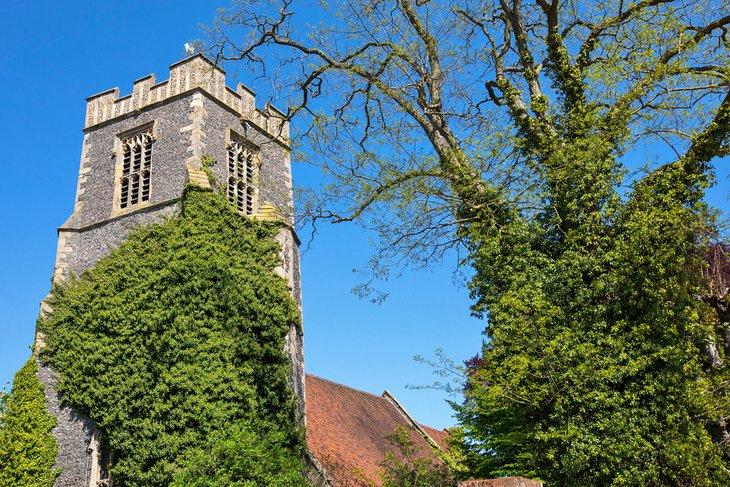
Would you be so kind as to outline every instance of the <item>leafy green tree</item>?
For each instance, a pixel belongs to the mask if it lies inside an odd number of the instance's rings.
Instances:
[[[381,464],[382,470],[380,475],[383,487],[456,487],[456,480],[445,463],[435,461],[421,451],[414,443],[407,429],[403,427],[398,427],[388,438],[389,442],[394,446],[396,450],[387,452],[386,457]]]
[[[55,418],[46,411],[46,400],[43,387],[36,375],[38,369],[35,353],[15,375],[10,395],[3,392],[0,398],[0,485],[11,487],[52,487],[59,471],[53,468],[57,452],[57,443],[51,432],[56,424]]]
[[[727,1],[647,0],[632,2],[562,2],[558,0],[317,2],[239,2],[213,29],[213,52],[222,60],[276,63],[290,68],[290,116],[300,115],[308,127],[300,141],[328,179],[304,208],[315,220],[358,221],[379,233],[381,248],[372,262],[375,277],[385,275],[393,259],[424,267],[455,247],[474,274],[470,284],[475,313],[487,318],[486,343],[466,387],[466,402],[458,409],[474,473],[481,476],[507,474],[537,476],[557,485],[727,485],[730,481],[726,421],[730,413],[727,392],[728,370],[722,365],[730,336],[717,308],[707,305],[704,251],[717,235],[713,212],[703,203],[704,191],[714,183],[713,161],[730,154],[730,45],[726,34],[730,19]],[[322,20],[313,28],[298,19],[309,8],[320,8]],[[657,152],[647,159],[642,153],[647,143]]]
[[[179,216],[134,231],[125,242],[85,274],[55,286],[49,303],[54,311],[38,322],[46,344],[40,355],[59,375],[58,388],[64,402],[97,422],[112,460],[110,470],[115,486],[168,486],[180,471],[186,471],[191,453],[211,454],[210,465],[239,439],[249,446],[255,436],[276,438],[277,456],[289,458],[286,475],[300,472],[303,443],[296,416],[294,400],[287,381],[290,368],[284,352],[284,338],[291,326],[298,326],[299,314],[284,280],[273,272],[280,260],[275,236],[279,225],[243,218],[218,194],[191,186],[185,190]],[[237,424],[250,427],[230,437],[224,433]],[[236,465],[221,464],[222,474],[228,475]],[[214,449],[208,441],[220,437],[224,443]],[[265,482],[240,485],[269,485]]]
[[[287,444],[289,439],[277,428],[262,428],[252,429],[249,425],[231,425],[231,427],[210,437],[206,443],[188,454],[183,470],[175,474],[171,487],[305,487],[310,484],[305,480],[300,459],[292,454]]]

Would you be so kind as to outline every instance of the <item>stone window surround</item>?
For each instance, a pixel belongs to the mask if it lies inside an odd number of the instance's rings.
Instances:
[[[228,199],[228,190],[229,180],[231,176],[228,163],[229,151],[230,146],[234,143],[239,143],[252,154],[252,168],[253,174],[251,180],[251,186],[253,190],[253,199],[251,213],[241,212],[247,216],[254,216],[258,213],[259,207],[259,178],[261,163],[261,155],[260,146],[254,143],[244,135],[243,136],[229,127],[226,131],[226,196]],[[235,201],[233,205],[237,208]]]
[[[121,208],[121,201],[124,155],[124,141],[136,135],[144,133],[148,133],[151,137],[153,145],[158,138],[158,124],[157,119],[131,128],[121,132],[114,137],[114,145],[112,155],[115,161],[114,172],[114,193],[112,205],[111,217],[128,214],[149,207],[152,203],[152,196],[153,186],[150,180],[149,197],[146,201],[138,201],[136,204]],[[152,158],[154,161],[154,149],[152,152]]]

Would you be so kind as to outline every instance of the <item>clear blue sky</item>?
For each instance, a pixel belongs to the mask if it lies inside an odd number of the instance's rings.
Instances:
[[[29,356],[39,304],[49,289],[56,251],[56,229],[72,212],[80,153],[86,97],[118,85],[123,95],[131,92],[132,81],[154,71],[158,80],[166,79],[169,65],[181,58],[185,41],[204,36],[198,24],[210,24],[220,3],[160,0],[152,1],[132,0],[124,2],[86,1],[69,2],[39,1],[24,5],[19,2],[4,2],[0,19],[0,31],[4,33],[0,54],[1,131],[4,149],[0,185],[0,254],[3,264],[0,276],[0,385],[5,384]],[[406,273],[386,284],[391,297],[380,306],[356,299],[349,291],[358,281],[351,269],[364,266],[370,253],[367,236],[352,226],[341,225],[321,229],[310,250],[302,256],[306,371],[374,394],[388,388],[420,422],[441,428],[455,424],[444,395],[436,391],[406,389],[407,384],[429,384],[434,380],[429,369],[412,361],[413,354],[431,355],[439,347],[458,362],[479,352],[483,323],[469,316],[467,290],[452,283],[452,261],[430,272]],[[718,174],[719,185],[712,191],[711,202],[728,212],[727,165]],[[267,88],[246,77],[245,69],[229,70],[229,86],[239,80],[257,92],[260,105],[266,101]],[[303,170],[295,166],[295,183],[306,183]]]
[[[56,249],[56,230],[72,213],[79,162],[86,97],[118,85],[123,95],[131,92],[133,80],[154,72],[159,80],[167,79],[168,66],[181,58],[185,41],[205,37],[198,24],[209,24],[215,15],[215,2],[133,0],[122,3],[99,1],[69,2],[4,2],[0,22],[4,40],[0,50],[0,93],[2,97],[2,135],[4,149],[0,187],[0,253],[4,263],[0,277],[0,384],[5,384],[29,356],[40,301],[49,290]],[[365,266],[370,252],[367,237],[352,225],[322,228],[309,251],[302,256],[306,371],[377,395],[388,388],[420,422],[442,428],[454,424],[443,394],[434,391],[406,390],[406,384],[429,384],[434,380],[428,367],[413,362],[413,354],[431,355],[438,346],[459,361],[480,350],[482,323],[469,317],[466,289],[453,286],[449,266],[432,272],[409,273],[388,283],[389,299],[380,306],[356,298],[349,290],[358,282],[351,269]],[[229,87],[240,81],[257,91],[259,105],[265,104],[267,88],[246,77],[244,69],[229,69]],[[295,184],[303,168],[294,167]]]

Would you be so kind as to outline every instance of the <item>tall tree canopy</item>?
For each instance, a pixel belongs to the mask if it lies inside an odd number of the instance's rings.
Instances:
[[[268,72],[285,73],[291,87],[288,116],[301,115],[309,128],[301,136],[329,181],[304,208],[316,220],[359,221],[379,232],[381,248],[374,266],[397,259],[424,266],[456,246],[474,271],[471,287],[475,313],[486,316],[488,340],[470,376],[465,402],[459,409],[472,470],[480,476],[506,473],[539,476],[558,485],[716,485],[729,483],[726,419],[730,413],[726,390],[728,374],[723,364],[729,337],[719,301],[727,308],[727,289],[708,294],[706,247],[717,235],[713,214],[703,201],[704,191],[714,183],[712,161],[730,155],[730,60],[728,33],[730,7],[726,1],[650,0],[636,2],[484,1],[437,2],[428,0],[315,2],[238,2],[213,28],[213,51],[219,58],[268,65]],[[322,12],[312,25],[306,24],[312,12]],[[647,142],[653,153],[648,160],[643,154]]]

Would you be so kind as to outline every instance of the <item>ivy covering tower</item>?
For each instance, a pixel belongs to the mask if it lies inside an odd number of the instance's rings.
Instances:
[[[214,447],[206,442],[228,445],[232,438],[247,439],[267,455],[250,481],[268,485],[296,485],[280,476],[301,471],[304,380],[298,240],[293,229],[291,178],[287,121],[274,107],[256,108],[254,94],[240,83],[235,91],[226,86],[224,72],[200,54],[171,65],[169,79],[157,84],[153,74],[135,81],[132,94],[120,98],[118,88],[88,98],[76,202],[72,216],[60,228],[53,292],[42,306],[36,346],[42,359],[38,375],[45,388],[49,411],[59,422],[53,432],[58,444],[56,487],[95,486],[111,477],[116,485],[168,485],[175,480],[190,483],[207,469],[222,476],[218,482],[225,486],[240,465],[214,465],[203,462],[197,453]]]

